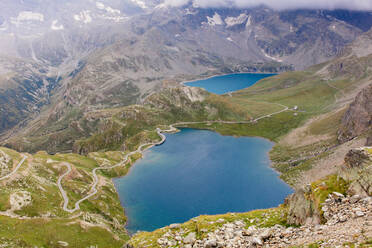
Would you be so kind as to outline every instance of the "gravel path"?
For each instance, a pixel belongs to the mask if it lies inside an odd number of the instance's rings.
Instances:
[[[177,130],[173,126],[168,130],[162,130],[158,128],[157,131],[158,135],[162,138],[161,141],[143,144],[138,147],[138,149],[127,154],[121,162],[112,166],[108,167],[100,167],[94,168],[92,172],[93,176],[93,184],[91,188],[90,193],[81,199],[76,202],[73,209],[68,208],[69,199],[65,191],[62,186],[62,179],[71,172],[71,165],[67,163],[62,164],[67,167],[67,171],[58,178],[57,185],[62,195],[64,201],[63,206],[63,210],[72,213],[80,209],[80,203],[95,195],[98,191],[96,187],[97,187],[98,181],[97,170],[106,170],[115,168],[124,165],[128,162],[129,157],[137,153],[142,153],[145,146],[149,146],[145,150],[149,149],[150,147],[164,143],[166,139],[165,135],[161,132],[171,132]]]
[[[15,174],[27,158],[26,154],[25,156],[24,154],[22,160],[18,163],[16,167],[12,172],[7,175],[0,178],[0,181],[6,179],[10,178],[11,176]]]

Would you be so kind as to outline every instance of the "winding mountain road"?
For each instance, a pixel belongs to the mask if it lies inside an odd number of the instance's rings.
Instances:
[[[166,130],[163,130],[159,128],[156,129],[157,133],[161,138],[161,140],[157,142],[146,143],[139,146],[138,149],[127,154],[120,163],[114,165],[109,167],[100,167],[94,168],[92,172],[93,176],[93,183],[89,194],[77,201],[73,209],[68,208],[69,199],[66,192],[62,186],[62,182],[63,178],[69,174],[72,170],[71,165],[67,163],[62,164],[67,167],[67,171],[58,178],[57,185],[60,191],[64,201],[63,206],[63,210],[67,212],[72,213],[80,209],[80,203],[95,195],[98,192],[97,187],[98,181],[97,170],[106,170],[113,169],[120,166],[124,165],[129,161],[129,157],[137,153],[141,153],[150,148],[154,146],[163,144],[165,142],[166,138],[163,133],[170,132],[174,132],[178,130],[174,126],[186,125],[193,124],[207,124],[212,123],[235,124],[244,124],[253,123],[264,118],[267,118],[272,116],[289,110],[289,107],[281,104],[276,104],[285,108],[281,110],[270,114],[259,117],[253,120],[245,121],[224,121],[220,120],[212,121],[188,122],[180,122],[169,125],[170,128]],[[142,148],[147,147],[144,149]]]
[[[62,195],[64,203],[63,204],[63,210],[72,213],[80,209],[80,203],[93,196],[98,192],[97,187],[98,181],[97,170],[106,170],[115,168],[124,165],[129,161],[129,157],[137,153],[143,153],[143,147],[148,146],[145,150],[151,148],[152,146],[159,145],[165,142],[166,138],[162,132],[171,132],[177,130],[173,126],[168,130],[162,130],[157,127],[157,134],[161,137],[161,141],[157,142],[147,143],[140,145],[137,150],[131,152],[127,154],[121,162],[112,166],[108,167],[100,167],[94,168],[92,172],[93,176],[93,183],[89,194],[84,197],[76,202],[73,209],[68,208],[69,199],[66,192],[62,186],[62,182],[63,178],[69,174],[72,170],[71,165],[67,163],[62,164],[67,167],[67,171],[58,178],[57,185]]]
[[[25,156],[24,154],[22,160],[18,163],[15,169],[7,175],[2,177],[0,177],[0,181],[3,180],[10,178],[11,176],[15,174],[27,158],[26,154]]]

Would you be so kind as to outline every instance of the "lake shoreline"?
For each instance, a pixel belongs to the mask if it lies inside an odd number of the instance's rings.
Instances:
[[[224,137],[237,139],[239,138],[254,138],[267,142],[270,146],[269,150],[265,152],[265,159],[263,163],[260,156],[256,158],[258,159],[264,164],[260,164],[257,168],[256,166],[251,167],[255,162],[252,162],[251,159],[245,159],[241,162],[247,161],[245,162],[251,161],[249,162],[250,166],[246,167],[246,163],[237,163],[241,166],[235,169],[241,171],[240,167],[242,167],[244,171],[250,168],[251,170],[258,171],[266,171],[265,173],[259,175],[264,177],[265,178],[269,177],[269,175],[275,177],[275,180],[271,180],[256,184],[256,187],[261,185],[261,187],[265,187],[269,184],[277,184],[280,180],[280,183],[275,187],[277,187],[282,188],[277,192],[279,196],[275,197],[274,197],[267,195],[266,198],[271,200],[270,201],[270,202],[275,201],[278,201],[277,203],[271,204],[264,199],[264,198],[259,201],[254,201],[252,206],[251,207],[247,207],[243,204],[244,205],[239,205],[243,203],[240,203],[241,199],[239,198],[242,193],[239,191],[233,191],[236,196],[240,199],[238,207],[234,207],[225,209],[219,212],[218,212],[218,210],[212,208],[210,212],[210,210],[206,211],[200,211],[202,212],[195,214],[197,215],[191,215],[194,217],[198,216],[202,214],[213,214],[211,215],[218,214],[222,214],[226,212],[248,212],[253,210],[266,208],[271,207],[275,207],[276,205],[281,203],[283,201],[279,201],[275,198],[280,197],[282,193],[278,193],[285,189],[283,188],[288,188],[288,193],[287,193],[283,196],[284,198],[288,196],[293,191],[292,187],[279,178],[278,177],[278,173],[271,165],[271,161],[269,156],[268,155],[269,152],[272,148],[275,143],[265,138],[261,137],[251,137],[243,136],[239,137],[228,135],[223,135],[219,133],[212,130],[206,130],[211,136],[220,138]],[[148,170],[149,169],[153,170],[157,168],[152,166],[158,166],[155,161],[157,160],[152,160],[150,159],[154,159],[146,156],[151,153],[144,152],[142,158],[134,163],[131,167],[130,170],[123,178],[130,175],[138,180],[138,175],[141,177],[145,176],[146,178],[146,173],[142,173],[138,174],[138,170],[134,173],[137,173],[133,175],[133,169],[136,169],[140,162],[141,160],[144,164],[143,159],[147,160],[151,160],[151,162],[156,164],[152,164],[151,167],[143,168],[140,170],[146,170],[149,174],[153,173],[150,171],[149,173]],[[128,214],[128,209],[132,209],[131,211],[135,211],[136,215],[140,212],[139,215],[142,215],[141,210],[133,210],[133,206],[133,204],[131,208],[130,204],[126,203],[124,204],[122,196],[120,201],[125,213],[126,213],[127,218],[130,214]],[[195,134],[195,132],[204,131],[202,130],[194,128],[184,127],[179,129],[181,132],[185,130],[187,132],[191,132]],[[114,183],[116,190],[117,194],[121,195],[120,184],[117,177],[115,180],[114,178]],[[129,228],[126,224],[126,228],[131,235],[138,231],[139,230],[143,230],[145,228],[133,229]],[[227,170],[228,171],[232,169],[233,168],[226,167],[226,162],[222,162],[223,170]],[[244,153],[238,152],[239,156],[247,156],[251,158],[252,158],[252,155],[246,155],[246,153]],[[237,142],[246,141],[251,142],[253,141],[250,139],[243,139],[239,141],[237,140]],[[142,203],[147,201],[141,201],[141,199],[138,203],[143,207],[143,205],[147,205],[149,204],[144,204]],[[229,139],[231,140],[227,140],[227,144],[225,144],[225,146],[230,147],[229,141],[230,142],[233,140]],[[216,192],[212,194],[210,200],[214,200],[213,195],[214,194],[220,191],[216,191]],[[128,195],[131,199],[130,195],[142,195],[140,194],[133,194],[133,192],[130,192],[132,193],[126,195]],[[170,193],[164,192],[166,193],[162,195],[166,195],[169,196],[171,200],[172,196],[168,194]],[[261,145],[254,149],[262,150]],[[222,175],[223,180],[228,180],[226,176]],[[182,219],[179,221],[172,221],[172,223],[175,222],[180,222],[184,221]],[[166,225],[159,226],[153,230],[167,225],[169,224],[164,224]],[[231,145],[235,143],[234,147],[237,144],[234,140]],[[214,147],[215,147],[212,142],[209,146]],[[178,137],[178,139],[183,139],[186,137]],[[187,213],[181,212],[178,212],[182,215]],[[131,223],[128,218],[128,222],[126,222],[130,225]],[[145,166],[150,166],[149,164],[146,165],[142,164],[140,165]],[[257,188],[254,192],[260,192]],[[168,156],[165,157],[172,160],[169,161],[173,161],[172,158],[168,158]],[[199,174],[199,177],[203,178],[203,176]],[[240,181],[235,184],[240,185]],[[244,187],[245,183],[241,186],[238,187]],[[236,149],[232,149],[231,151],[236,151]],[[174,185],[171,182],[170,184],[166,184],[169,185]],[[162,197],[161,195],[157,195],[157,197]],[[264,176],[266,172],[268,176]],[[144,185],[139,183],[138,181],[138,185]],[[232,202],[233,203],[234,201],[235,197],[234,199],[233,197]],[[173,209],[172,205],[169,209]],[[208,165],[202,165],[205,166],[208,168]],[[205,206],[206,209],[208,209],[208,206]],[[217,211],[216,214],[212,211]],[[168,134],[167,136],[167,140],[169,138]],[[190,161],[188,161],[188,163],[193,163]],[[218,170],[219,167],[214,168]],[[272,172],[269,172],[266,170],[270,170]],[[162,220],[164,218],[158,217]],[[162,145],[157,146],[160,147],[164,145]],[[182,151],[183,154],[186,151]],[[166,167],[165,170],[169,170]],[[190,218],[186,218],[185,220],[189,219]],[[151,148],[154,149],[155,146]],[[249,173],[245,175],[250,175]],[[254,141],[252,142],[257,142],[258,141]],[[251,196],[255,198],[256,199],[253,195]],[[171,173],[173,172],[169,172],[167,173]],[[273,174],[271,173],[275,173],[275,175]],[[281,186],[279,187],[279,185],[283,185]],[[124,199],[128,199],[127,197]],[[253,205],[257,205],[256,207]],[[177,209],[177,207],[173,208]],[[177,210],[174,212],[177,212],[178,214]],[[258,143],[262,144],[261,142]],[[268,144],[264,145],[267,146]],[[183,188],[184,186],[180,187]],[[154,156],[154,154],[151,155]],[[267,204],[267,206],[264,205]],[[170,146],[173,147],[175,146]],[[184,168],[186,167],[181,167]],[[252,180],[247,180],[250,181]],[[262,193],[265,194],[267,193]]]
[[[271,75],[276,76],[274,75],[278,75],[281,73],[276,73],[258,72],[235,72],[233,73],[225,73],[219,74],[219,73],[212,75],[206,76],[204,77],[200,75],[200,77],[197,76],[197,78],[190,80],[180,82],[179,84],[184,85],[182,86],[195,87],[193,86],[188,86],[187,83],[190,83],[202,80],[205,80],[210,79],[216,77],[231,75],[249,74],[256,74]]]
[[[231,93],[248,88],[254,85],[261,80],[270,77],[275,76],[278,74],[268,73],[234,73],[230,74],[226,74],[208,77],[204,79],[198,79],[186,81],[182,82],[182,85],[190,87],[197,87],[202,88],[211,93],[219,95],[231,94]]]

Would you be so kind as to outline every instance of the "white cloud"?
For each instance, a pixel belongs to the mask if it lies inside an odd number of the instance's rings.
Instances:
[[[265,5],[276,10],[293,9],[305,8],[310,9],[339,9],[362,10],[372,10],[372,0],[166,0],[165,3],[167,5],[177,7],[184,5],[191,2],[196,6],[203,7],[230,7],[245,8],[254,7],[260,5]]]

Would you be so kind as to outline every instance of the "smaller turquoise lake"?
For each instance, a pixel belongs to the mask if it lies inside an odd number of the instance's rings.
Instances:
[[[194,217],[204,214],[220,214],[230,212],[244,212],[255,209],[274,207],[282,203],[286,196],[292,192],[291,188],[278,178],[278,174],[271,168],[268,153],[274,143],[261,138],[223,136],[212,131],[189,129],[181,129],[181,132],[173,134],[166,134],[166,140],[164,144],[152,148],[144,153],[144,157],[133,166],[127,176],[113,180],[128,219],[127,229],[131,233],[138,231],[151,231],[173,223],[182,223]]]
[[[237,74],[231,74],[219,76],[212,77],[207,79],[193,81],[184,83],[186,84],[184,85],[203,88],[210,92],[217,94],[223,94],[243,89],[253,85],[260,80],[264,78],[276,75],[277,74],[270,74],[248,73],[239,73]]]

